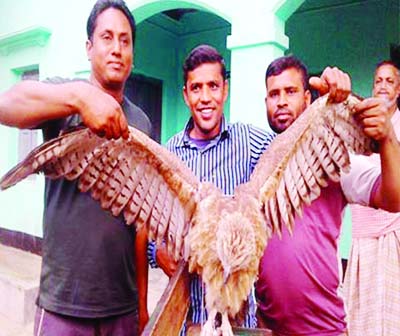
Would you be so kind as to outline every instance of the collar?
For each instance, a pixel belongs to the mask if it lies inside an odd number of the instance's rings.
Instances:
[[[193,128],[194,122],[192,116],[188,121],[184,129],[182,137],[180,144],[180,146],[185,147],[196,147],[196,146],[190,138],[189,134],[190,132]],[[210,140],[210,144],[216,144],[224,140],[229,137],[229,125],[226,121],[224,116],[222,116],[221,123],[220,131],[218,135],[214,138]]]

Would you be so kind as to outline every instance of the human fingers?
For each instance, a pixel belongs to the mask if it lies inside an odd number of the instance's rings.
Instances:
[[[105,137],[109,140],[111,140],[113,138],[113,134],[112,130],[110,126],[108,126],[104,128],[105,132]]]
[[[109,124],[110,132],[112,136],[113,139],[118,139],[121,135],[120,125],[119,120],[119,114],[117,114],[110,120]]]
[[[381,98],[377,98],[373,97],[371,98],[367,98],[363,100],[354,106],[354,112],[359,115],[361,115],[361,113],[368,111],[372,111],[379,106],[384,103],[382,99]]]
[[[382,127],[386,122],[386,118],[383,116],[382,115],[370,114],[364,112],[363,114],[362,112],[362,118],[359,118],[359,122],[362,126],[363,128],[367,128]]]
[[[95,134],[99,136],[100,137],[105,137],[106,135],[106,131],[104,129],[100,129],[96,131],[95,130]],[[93,129],[92,130],[93,132]]]
[[[356,112],[354,116],[359,123],[363,129],[364,133],[369,137],[375,140],[380,141],[384,139],[389,136],[391,127],[391,121],[387,103],[383,100],[379,98],[369,98],[355,106]]]
[[[326,67],[328,68],[325,68],[321,76],[321,80],[325,82],[326,83],[328,87],[329,99],[332,101],[336,101],[336,97],[338,85],[338,75],[336,71],[335,72],[333,68],[330,67]]]
[[[382,124],[376,124],[374,123],[368,126],[364,126],[363,129],[364,134],[370,138],[379,142],[387,137],[388,133],[389,133],[389,129]]]
[[[318,91],[320,95],[324,95],[325,94],[329,91],[329,87],[327,83],[319,77],[314,76],[309,79],[309,83],[312,88]]]
[[[125,116],[122,112],[122,114],[120,114],[118,119],[121,135],[124,139],[127,139],[129,136],[129,129],[127,121]]]
[[[339,103],[343,101],[347,98],[351,91],[351,81],[350,76],[346,73],[338,69],[336,69],[337,86],[336,93],[335,102]]]
[[[177,268],[177,264],[174,261],[168,254],[166,249],[165,246],[162,246],[156,250],[156,259],[157,263],[167,276],[170,277],[174,274]]]

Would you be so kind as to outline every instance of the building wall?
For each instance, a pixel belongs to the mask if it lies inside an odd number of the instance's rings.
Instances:
[[[263,80],[265,69],[272,59],[283,54],[286,47],[284,31],[289,38],[289,50],[304,60],[312,72],[318,72],[328,65],[337,65],[352,74],[354,91],[366,96],[370,91],[373,66],[378,60],[389,56],[389,43],[399,43],[398,4],[394,1],[365,1],[343,6],[330,6],[324,9],[302,10],[316,1],[291,1],[277,0],[273,1],[253,0],[249,2],[225,0],[179,1],[127,0],[128,7],[132,9],[138,24],[137,44],[134,71],[163,81],[163,90],[162,142],[181,129],[190,114],[182,99],[182,63],[189,50],[199,43],[210,43],[223,53],[235,85],[235,102],[229,100],[226,106],[227,115],[233,120],[256,121],[257,125],[267,125],[263,100],[265,92]],[[41,78],[57,75],[72,77],[88,75],[90,66],[85,53],[86,20],[94,1],[90,0],[53,1],[49,0],[21,0],[17,1],[0,1],[0,13],[12,19],[0,21],[0,91],[4,91],[19,80],[22,69],[39,68]],[[22,183],[6,192],[0,192],[0,227],[11,229],[41,236],[41,217],[43,205],[43,178],[36,178]],[[0,126],[0,176],[17,163],[18,130]],[[8,38],[33,27],[46,27],[51,34],[46,43],[25,44],[7,51],[3,48]],[[180,23],[160,23],[157,13],[170,8],[196,8],[203,11],[186,15]],[[290,15],[296,8],[300,8],[295,14]],[[231,37],[227,47],[227,34]]]
[[[398,1],[385,0],[357,2],[351,4],[312,10],[301,11],[302,7],[288,19],[285,30],[290,42],[288,51],[298,56],[306,63],[311,73],[317,73],[321,71],[327,66],[337,66],[350,74],[353,82],[353,90],[363,96],[371,95],[372,77],[375,66],[379,61],[390,57],[390,43],[399,44],[399,10]]]

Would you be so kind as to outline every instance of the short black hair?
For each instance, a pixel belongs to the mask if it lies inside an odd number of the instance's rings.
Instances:
[[[208,45],[199,45],[192,50],[187,57],[184,62],[183,67],[183,76],[184,84],[185,86],[188,78],[188,72],[192,71],[201,65],[207,63],[219,63],[221,66],[221,75],[225,81],[227,77],[227,73],[224,59],[218,51],[214,48]]]
[[[93,33],[95,29],[97,17],[105,10],[109,8],[114,8],[121,11],[126,17],[130,25],[132,34],[132,46],[134,47],[135,40],[136,34],[136,25],[135,20],[132,14],[123,0],[98,0],[95,4],[88,18],[87,23],[87,36],[90,41],[92,41]]]
[[[305,90],[309,90],[308,77],[308,71],[306,67],[299,59],[292,55],[280,57],[271,62],[267,69],[266,74],[265,80],[272,76],[276,76],[281,74],[284,71],[291,68],[294,68],[299,71],[302,77],[302,83]]]

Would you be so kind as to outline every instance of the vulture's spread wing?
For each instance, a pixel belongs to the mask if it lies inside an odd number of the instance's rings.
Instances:
[[[195,176],[180,159],[136,129],[130,127],[130,134],[128,139],[108,140],[97,136],[86,128],[72,131],[43,144],[31,152],[28,157],[4,176],[0,182],[0,188],[5,189],[17,183],[32,173],[42,172],[49,178],[55,179],[63,177],[70,180],[79,178],[79,189],[83,192],[91,192],[92,197],[100,202],[102,207],[110,211],[116,217],[122,212],[127,224],[135,223],[138,230],[146,223],[149,229],[149,236],[159,242],[165,237],[169,251],[178,259],[182,254],[183,240],[189,228],[189,222],[196,205],[196,194],[199,182]]]
[[[292,125],[284,132],[276,137],[271,145],[261,157],[251,177],[250,183],[253,189],[257,191],[267,220],[274,230],[279,233],[283,224],[287,224],[290,231],[293,227],[294,215],[302,215],[302,206],[309,203],[320,195],[320,188],[327,186],[327,180],[340,181],[340,171],[348,171],[350,163],[349,158],[349,151],[359,154],[371,154],[373,144],[369,138],[364,135],[361,128],[352,116],[353,108],[360,100],[351,94],[344,103],[329,103],[327,96],[321,97],[308,107]]]

